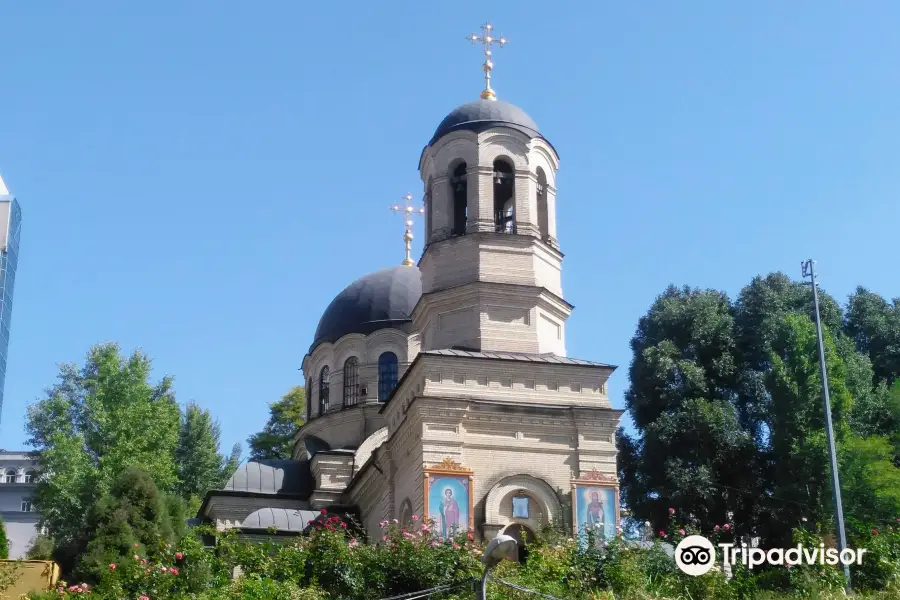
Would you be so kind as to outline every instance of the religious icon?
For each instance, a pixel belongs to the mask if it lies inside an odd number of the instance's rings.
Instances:
[[[440,465],[426,470],[425,484],[426,514],[434,523],[441,537],[450,538],[467,531],[474,529],[472,507],[472,476],[471,471],[453,463],[446,461]]]
[[[595,544],[600,545],[616,536],[618,523],[618,490],[616,486],[594,482],[573,481],[573,506],[575,529],[580,543],[583,544],[592,539]]]
[[[528,519],[529,515],[528,497],[522,496],[512,497],[513,518]]]

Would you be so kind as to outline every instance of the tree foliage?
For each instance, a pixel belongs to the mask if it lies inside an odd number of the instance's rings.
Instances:
[[[0,560],[4,560],[9,558],[9,541],[6,532],[5,524],[0,517]]]
[[[270,415],[262,431],[252,435],[247,441],[250,448],[250,460],[273,459],[290,459],[293,448],[293,437],[297,430],[304,422],[306,407],[305,391],[301,385],[293,388],[278,401],[269,405]]]
[[[219,430],[211,415],[194,405],[188,405],[183,416],[175,397],[170,376],[151,382],[151,360],[139,351],[124,357],[117,344],[109,343],[92,347],[83,366],[61,365],[58,381],[41,400],[29,407],[26,428],[30,438],[28,442],[40,456],[41,472],[34,495],[35,505],[55,544],[57,557],[67,568],[72,566],[75,554],[88,544],[92,530],[86,518],[97,501],[108,496],[115,481],[125,472],[135,468],[150,475],[155,488],[166,495],[166,502],[174,507],[178,494],[195,503],[197,496],[221,485],[231,462],[218,455]]]
[[[175,490],[193,507],[199,506],[199,501],[208,490],[221,489],[233,471],[232,461],[219,453],[220,439],[220,426],[212,417],[208,410],[204,410],[194,403],[189,403],[182,414],[178,442],[175,451],[175,458],[178,474]]]
[[[631,382],[625,397],[637,434],[618,433],[623,498],[635,517],[661,527],[669,517],[667,507],[675,508],[680,519],[707,532],[728,520],[742,533],[763,537],[764,542],[790,544],[793,529],[802,523],[828,523],[833,517],[818,352],[810,288],[778,273],[754,278],[733,302],[721,291],[669,287],[640,320],[632,342]],[[896,308],[861,288],[851,297],[846,317],[835,299],[819,291],[832,414],[842,469],[848,476],[842,484],[847,512],[860,522],[897,517],[900,474],[900,386],[888,389],[888,382],[900,375],[900,364],[893,361]]]

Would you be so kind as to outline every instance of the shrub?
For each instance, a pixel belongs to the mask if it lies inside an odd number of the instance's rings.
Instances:
[[[1,517],[0,520],[0,559],[4,560],[9,558],[9,542],[6,533],[5,525]]]

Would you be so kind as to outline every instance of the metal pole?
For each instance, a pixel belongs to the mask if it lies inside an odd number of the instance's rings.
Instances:
[[[487,600],[486,588],[490,567],[485,566],[482,578],[480,583],[478,595],[478,600]]]
[[[839,552],[843,553],[847,546],[843,512],[839,480],[838,465],[834,440],[826,364],[817,290],[817,286],[813,260],[809,259],[802,264],[803,277],[809,277],[812,285],[820,367],[824,404],[826,433],[830,456],[831,476],[837,525]],[[846,592],[852,592],[849,565],[843,564]]]

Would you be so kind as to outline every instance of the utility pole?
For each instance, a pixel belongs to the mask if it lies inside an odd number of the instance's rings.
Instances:
[[[808,277],[812,286],[816,326],[818,342],[818,348],[825,416],[825,426],[830,458],[831,478],[837,527],[839,551],[841,555],[847,547],[844,519],[839,481],[838,464],[832,423],[828,381],[821,322],[819,307],[815,269],[815,261],[809,259],[801,263],[803,279]],[[852,591],[849,565],[844,564],[845,587],[848,594]]]

